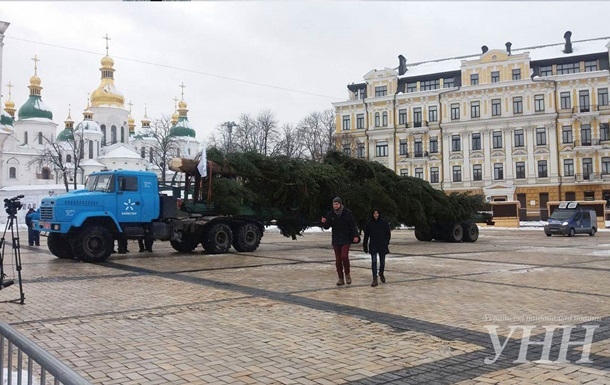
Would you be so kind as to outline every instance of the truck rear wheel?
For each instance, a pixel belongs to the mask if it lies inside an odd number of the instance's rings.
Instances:
[[[105,228],[100,226],[91,226],[83,229],[75,238],[72,245],[72,250],[75,256],[80,260],[84,262],[100,262],[106,260],[110,255],[113,249],[113,238],[111,232]]]
[[[192,252],[198,246],[198,241],[191,235],[187,235],[183,234],[181,241],[175,240],[171,240],[170,243],[175,250],[179,252]]]
[[[223,223],[216,223],[209,228],[204,237],[202,244],[206,252],[213,254],[219,254],[228,252],[231,246],[232,234],[231,228],[227,224]]]
[[[431,241],[433,238],[429,231],[425,231],[420,229],[421,228],[416,227],[414,232],[415,234],[416,239],[420,241]]]
[[[232,244],[236,251],[241,252],[250,252],[255,251],[258,247],[260,243],[261,239],[261,233],[259,229],[255,224],[251,223],[243,223],[238,226],[233,234]]]
[[[451,224],[448,228],[448,231],[446,235],[447,236],[447,240],[451,242],[461,242],[463,238],[464,232],[462,227],[460,223],[453,223],[455,224]]]
[[[56,233],[50,233],[47,239],[47,245],[51,253],[55,256],[61,259],[74,259],[74,254],[70,246],[67,238],[64,234]]]
[[[475,222],[467,222],[462,224],[463,232],[463,236],[462,240],[465,242],[475,242],[478,240],[479,234],[479,229]]]

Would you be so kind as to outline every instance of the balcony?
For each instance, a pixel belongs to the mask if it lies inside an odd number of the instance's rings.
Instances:
[[[575,181],[578,182],[588,182],[601,181],[602,179],[602,174],[600,173],[592,173],[594,172],[590,173],[575,174]]]
[[[599,117],[600,113],[597,105],[583,105],[579,106],[573,107],[572,112],[573,116],[573,120],[577,120],[584,124],[589,124],[593,118]]]
[[[594,138],[595,139],[579,140],[575,140],[574,143],[574,147],[586,147],[599,146],[600,144],[600,139]]]

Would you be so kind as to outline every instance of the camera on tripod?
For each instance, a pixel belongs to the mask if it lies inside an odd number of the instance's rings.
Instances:
[[[19,199],[24,198],[24,195],[19,195],[17,196],[12,198],[8,198],[4,199],[4,206],[6,210],[6,212],[9,216],[14,215],[16,215],[17,211],[23,207],[23,205]]]

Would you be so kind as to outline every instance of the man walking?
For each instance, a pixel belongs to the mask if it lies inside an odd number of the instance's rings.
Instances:
[[[389,222],[382,218],[381,218],[379,210],[374,209],[372,214],[372,218],[366,223],[364,230],[364,236],[363,247],[365,254],[370,252],[371,258],[371,267],[373,276],[372,287],[378,286],[377,273],[377,254],[379,254],[379,278],[383,284],[386,280],[384,275],[385,263],[385,258],[389,251],[389,244],[391,237],[391,232]]]

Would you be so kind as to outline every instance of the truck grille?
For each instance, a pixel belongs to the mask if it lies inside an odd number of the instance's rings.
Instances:
[[[52,220],[53,218],[53,207],[41,207],[40,215],[40,219],[43,220]]]

